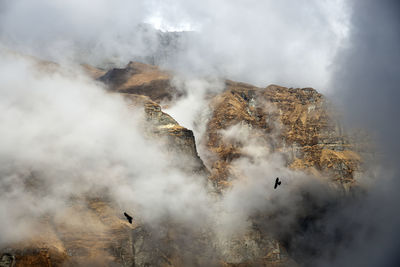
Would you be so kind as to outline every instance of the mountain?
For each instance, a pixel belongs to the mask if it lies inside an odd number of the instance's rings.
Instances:
[[[173,86],[171,74],[155,66],[131,61],[125,68],[114,68],[107,71],[84,64],[83,69],[94,79],[104,84],[109,95],[121,94],[134,113],[138,108],[143,110],[145,119],[140,130],[148,139],[162,144],[174,167],[201,180],[215,199],[227,194],[235,181],[246,178],[242,168],[246,168],[246,162],[258,161],[258,153],[277,153],[283,157],[285,166],[294,171],[299,170],[332,185],[339,191],[347,192],[356,187],[355,176],[361,169],[362,158],[354,144],[350,142],[323,95],[311,88],[289,88],[273,85],[263,88],[226,79],[224,91],[208,93],[206,97],[210,110],[210,116],[206,122],[203,142],[204,158],[199,155],[198,146],[193,131],[182,126],[161,108],[162,103],[171,105],[186,95]],[[171,219],[158,226],[144,224],[133,215],[133,225],[129,224],[115,203],[105,195],[93,195],[72,199],[68,209],[56,218],[46,217],[41,219],[37,232],[31,239],[1,247],[0,266],[192,266],[297,266],[299,260],[291,254],[289,240],[262,227],[263,214],[258,214],[251,218],[253,226],[238,238],[219,241],[208,228],[192,230]],[[63,217],[76,216],[85,219],[85,225],[63,223]],[[247,140],[255,140],[253,144],[247,144]],[[233,130],[241,134],[232,134]],[[285,187],[285,177],[280,177],[284,182]],[[274,174],[266,173],[266,177]],[[252,150],[254,144],[257,150]]]

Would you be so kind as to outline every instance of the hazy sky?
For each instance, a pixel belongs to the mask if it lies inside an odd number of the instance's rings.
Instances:
[[[4,0],[0,5],[0,40],[4,44],[23,51],[58,61],[68,59],[84,61],[95,64],[106,58],[122,64],[139,55],[147,55],[154,52],[157,40],[153,33],[144,33],[137,30],[136,25],[142,22],[152,23],[155,27],[165,30],[182,30],[189,29],[198,32],[189,38],[187,45],[167,66],[176,70],[206,75],[216,74],[265,86],[271,83],[303,87],[312,86],[325,91],[330,75],[330,69],[333,57],[348,33],[349,11],[345,0],[324,1],[310,0],[292,1],[288,0],[274,1],[222,0],[218,1],[168,0],[135,1],[116,0],[83,1],[73,0],[67,1],[39,0],[35,1],[21,0]]]

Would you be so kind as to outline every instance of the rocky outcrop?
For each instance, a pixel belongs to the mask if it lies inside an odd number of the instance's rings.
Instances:
[[[229,189],[231,181],[238,179],[245,179],[240,172],[235,169],[235,161],[243,157],[249,158],[251,163],[253,155],[249,155],[245,148],[246,144],[251,142],[256,144],[258,149],[266,151],[278,152],[285,155],[287,166],[293,169],[300,169],[318,176],[330,177],[330,181],[348,189],[354,182],[354,175],[360,168],[361,158],[335,119],[334,114],[324,97],[312,88],[295,89],[272,85],[265,88],[259,88],[248,84],[235,82],[227,80],[225,89],[222,93],[212,96],[210,102],[212,113],[206,128],[206,147],[212,154],[211,159],[208,163],[211,170],[210,180],[223,192]],[[254,225],[247,233],[236,240],[229,240],[225,262],[227,266],[297,266],[286,251],[283,243],[272,237],[267,229],[262,229],[256,226],[258,221],[269,220],[264,218],[253,221]]]
[[[193,172],[207,176],[209,172],[200,158],[197,152],[195,138],[192,131],[179,125],[171,116],[162,111],[160,106],[149,97],[141,95],[131,94],[124,93],[126,94],[122,94],[130,106],[137,107],[143,107],[147,124],[145,125],[143,130],[155,140],[162,138],[161,141],[166,141],[165,147],[167,148],[166,153],[171,153],[171,161],[178,168],[189,172]],[[182,157],[187,160],[182,161]],[[173,159],[179,159],[176,161]]]
[[[345,135],[339,121],[335,121],[334,112],[329,108],[329,104],[324,97],[312,88],[292,89],[272,85],[266,88],[263,94],[265,98],[276,106],[279,111],[280,116],[280,120],[284,126],[281,135],[285,142],[285,150],[291,152],[290,166],[294,168],[307,169],[313,168],[326,173],[331,173],[333,179],[343,184],[353,183],[354,174],[359,168],[361,158],[356,151],[354,145],[349,143],[349,137]]]
[[[344,184],[352,184],[354,173],[359,169],[360,157],[343,133],[339,123],[334,121],[324,97],[312,88],[294,89],[272,85],[265,88],[258,88],[247,84],[227,81],[225,91],[213,98],[211,104],[213,112],[207,126],[207,147],[218,157],[212,164],[211,169],[212,173],[211,178],[218,186],[223,186],[232,179],[231,162],[242,156],[241,148],[243,144],[231,142],[223,137],[222,132],[235,125],[241,124],[251,128],[252,138],[261,140],[275,151],[285,152],[288,157],[287,163],[291,168],[307,170],[314,173],[319,172],[329,173],[332,179]]]

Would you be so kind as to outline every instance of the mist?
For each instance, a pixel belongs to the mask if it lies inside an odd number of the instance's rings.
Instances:
[[[330,76],[330,67],[336,51],[347,37],[349,12],[346,2],[341,0],[329,1],[278,1],[250,2],[246,1],[204,1],[200,3],[196,1],[112,1],[108,0],[94,1],[56,1],[42,0],[34,2],[23,0],[1,2],[0,31],[1,42],[16,50],[43,58],[56,61],[69,61],[73,60],[100,66],[115,64],[122,66],[133,59],[144,59],[162,49],[160,35],[162,31],[191,29],[191,34],[183,34],[167,51],[174,55],[158,61],[160,65],[179,72],[196,76],[213,75],[251,83],[262,86],[273,83],[296,87],[314,86],[324,91]],[[144,22],[160,29],[149,29]]]
[[[1,163],[1,218],[1,243],[18,240],[29,236],[36,221],[42,216],[59,212],[69,206],[72,198],[84,196],[92,197],[108,196],[123,210],[137,211],[138,217],[149,223],[171,214],[179,220],[193,222],[204,210],[208,203],[204,181],[194,175],[188,176],[178,169],[172,167],[169,159],[159,143],[153,142],[143,135],[144,120],[142,110],[130,109],[121,96],[109,93],[99,84],[75,70],[67,70],[48,73],[38,68],[37,62],[2,51],[1,75],[0,79],[2,84],[0,105],[2,126],[0,155]],[[187,209],[197,211],[198,216],[183,211]]]
[[[345,122],[349,125],[366,130],[370,135],[376,144],[379,156],[375,158],[380,167],[375,169],[375,183],[369,189],[367,196],[359,203],[352,205],[343,210],[344,218],[347,222],[359,226],[354,230],[355,238],[340,253],[335,261],[329,266],[397,266],[400,262],[398,252],[400,247],[398,226],[400,219],[397,205],[400,200],[398,196],[399,185],[399,144],[398,137],[400,133],[396,118],[400,112],[397,100],[399,94],[400,74],[400,55],[398,47],[400,40],[399,28],[400,24],[400,6],[398,1],[353,1],[352,7],[351,25],[349,39],[337,55],[334,64],[335,68],[331,80],[331,96],[344,113]],[[376,162],[366,162],[372,166],[376,166]]]
[[[273,220],[262,221],[262,226],[269,230],[276,229],[276,238],[291,233],[299,217],[311,210],[297,209],[305,199],[303,195],[308,192],[318,199],[322,196],[321,192],[332,192],[323,196],[336,195],[330,187],[299,171],[292,171],[287,167],[284,154],[273,151],[265,141],[251,138],[251,130],[237,126],[221,133],[233,142],[241,142],[244,153],[252,157],[234,161],[233,165],[242,179],[233,180],[232,187],[221,195],[213,193],[214,189],[206,181],[207,177],[187,172],[172,163],[168,149],[162,139],[156,141],[145,135],[144,111],[129,106],[122,97],[106,90],[103,85],[89,78],[79,68],[59,67],[51,69],[44,68],[37,60],[2,50],[2,61],[0,65],[0,80],[2,84],[0,102],[2,129],[0,136],[1,181],[0,212],[2,219],[0,226],[0,245],[4,246],[35,237],[39,232],[35,230],[45,217],[92,231],[101,231],[95,220],[87,220],[79,209],[87,209],[85,198],[101,198],[109,202],[117,214],[127,211],[133,214],[135,221],[160,234],[166,221],[180,225],[182,230],[176,234],[182,239],[197,243],[195,236],[207,229],[206,241],[209,246],[204,253],[210,257],[209,264],[214,264],[216,254],[231,260],[230,247],[236,238],[243,238],[253,228],[252,217],[260,215],[267,216],[278,214]],[[281,176],[284,184],[278,194],[273,188],[274,176]],[[173,154],[177,161],[185,162],[185,155]],[[207,86],[206,82],[192,81],[192,85]],[[76,210],[70,208],[78,203],[81,208]],[[285,215],[279,215],[284,210]],[[245,253],[250,247],[240,253]]]
[[[243,236],[256,224],[277,239],[286,241],[295,257],[309,266],[397,266],[400,261],[397,254],[399,248],[398,177],[399,129],[396,118],[400,111],[397,103],[400,67],[399,4],[395,1],[236,1],[113,1],[107,0],[95,1],[5,0],[0,5],[0,189],[0,246],[30,238],[42,216],[60,216],[69,207],[72,199],[81,196],[107,196],[117,210],[132,212],[139,222],[156,227],[171,218],[192,233],[205,228],[215,235],[207,241],[215,245],[216,252],[228,257],[227,248],[233,236]],[[143,110],[129,107],[121,96],[107,92],[104,85],[89,78],[79,67],[80,62],[100,67],[122,66],[134,59],[147,62],[149,58],[174,74],[173,85],[186,94],[165,110],[182,125],[194,131],[200,154],[207,160],[202,138],[210,110],[206,100],[207,94],[222,91],[225,77],[262,86],[274,83],[291,87],[314,87],[330,96],[343,111],[349,127],[365,128],[374,138],[379,149],[379,164],[364,163],[372,167],[359,179],[360,185],[369,180],[367,191],[350,197],[323,178],[287,168],[284,152],[274,152],[265,140],[254,139],[244,125],[237,125],[221,133],[232,142],[240,142],[245,156],[233,162],[232,166],[238,175],[232,178],[232,185],[223,195],[209,194],[213,190],[202,175],[188,174],[171,163],[163,141],[156,142],[143,134],[144,117]],[[161,38],[171,31],[177,31],[175,47],[166,47],[171,55],[157,59]],[[59,63],[64,67],[49,72],[33,59],[19,56],[19,52]],[[283,184],[278,195],[271,183],[278,176],[282,178]]]

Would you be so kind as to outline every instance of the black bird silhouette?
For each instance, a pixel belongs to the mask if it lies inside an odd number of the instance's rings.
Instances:
[[[130,224],[132,224],[132,220],[133,218],[125,212],[124,213],[125,217],[126,217]]]
[[[277,185],[281,185],[281,181],[279,181],[279,177],[277,177],[275,183],[274,189],[275,189],[279,186]]]

